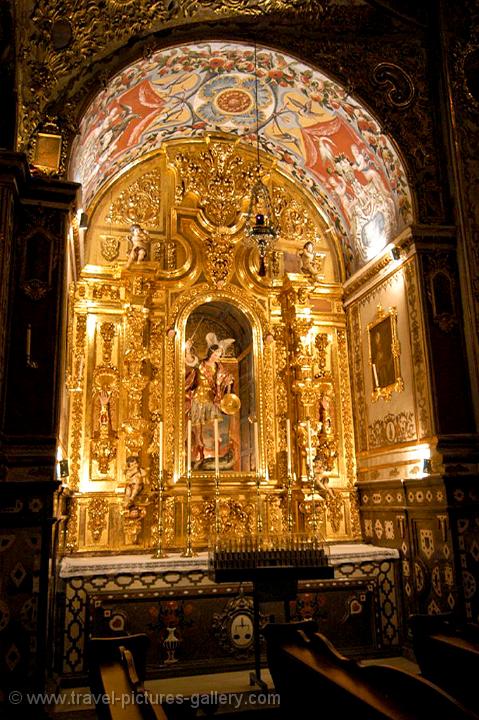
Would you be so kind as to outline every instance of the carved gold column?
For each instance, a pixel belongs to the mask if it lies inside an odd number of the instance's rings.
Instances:
[[[87,317],[85,311],[76,310],[74,315],[73,306],[76,300],[76,292],[72,285],[70,300],[72,307],[70,313],[75,318],[69,327],[69,335],[68,342],[70,349],[69,355],[70,365],[67,375],[67,388],[70,394],[69,425],[69,470],[68,485],[70,494],[79,491],[80,481],[82,451],[84,439],[84,427],[85,423],[84,410],[86,366],[86,335]],[[66,529],[65,548],[67,552],[74,552],[78,546],[78,504],[75,496],[71,496],[67,501],[68,517]]]
[[[112,409],[118,398],[119,380],[119,374],[117,366],[112,363],[112,349],[116,331],[115,324],[111,322],[100,322],[98,331],[102,341],[102,356],[100,364],[95,367],[93,373],[93,393],[98,402],[98,429],[94,431],[94,438],[92,444],[92,458],[97,461],[99,473],[106,475],[109,471],[110,464],[117,456],[117,434],[112,425]]]
[[[334,409],[333,389],[334,385],[331,371],[328,367],[328,356],[331,336],[321,330],[312,312],[308,288],[301,285],[296,289],[288,279],[281,294],[282,315],[286,328],[286,339],[289,362],[290,389],[292,400],[290,414],[296,433],[298,475],[303,481],[303,492],[310,496],[304,505],[309,516],[309,523],[314,536],[318,532],[318,518],[324,518],[324,509],[327,502],[332,502],[333,492],[328,490],[321,478],[321,474],[333,470],[338,454],[338,437]]]
[[[144,436],[148,428],[148,424],[142,415],[142,399],[144,390],[148,383],[148,379],[145,373],[144,363],[148,356],[146,344],[146,324],[149,312],[146,308],[132,305],[128,308],[125,320],[125,336],[124,373],[122,382],[126,404],[126,417],[122,427],[125,446],[128,455],[140,455],[145,440]]]

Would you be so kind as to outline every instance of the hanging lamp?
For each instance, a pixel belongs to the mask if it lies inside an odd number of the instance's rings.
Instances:
[[[260,161],[259,136],[258,76],[257,71],[257,48],[255,42],[254,47],[255,98],[256,132],[256,153],[257,157],[256,174],[256,179],[252,187],[249,205],[246,217],[244,243],[250,247],[254,247],[258,250],[260,261],[258,275],[263,278],[266,274],[265,256],[277,241],[277,232],[272,202],[268,189],[261,179],[262,169]]]

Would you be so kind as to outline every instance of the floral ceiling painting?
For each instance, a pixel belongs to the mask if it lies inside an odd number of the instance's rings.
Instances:
[[[209,42],[175,47],[157,52],[124,69],[97,95],[84,114],[71,158],[71,175],[83,185],[84,206],[88,205],[103,185],[125,167],[156,150],[167,140],[203,136],[209,132],[220,131],[239,136],[243,142],[254,144],[256,140],[256,96],[259,116],[259,140],[261,149],[276,158],[279,168],[309,191],[341,238],[347,273],[351,274],[373,257],[412,220],[411,198],[404,168],[392,144],[371,114],[338,84],[318,71],[285,54],[261,47],[257,49],[256,72],[253,47],[237,43]]]

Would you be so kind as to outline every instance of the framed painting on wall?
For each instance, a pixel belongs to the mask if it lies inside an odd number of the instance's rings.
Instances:
[[[372,383],[373,391],[371,400],[375,401],[380,398],[390,400],[393,392],[401,392],[404,388],[404,383],[401,376],[400,363],[400,347],[397,329],[397,312],[395,308],[390,308],[387,312],[379,305],[375,318],[367,326],[369,350],[369,363],[371,370]]]

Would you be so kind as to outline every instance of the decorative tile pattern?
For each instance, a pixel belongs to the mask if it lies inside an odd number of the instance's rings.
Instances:
[[[175,635],[180,641],[175,656],[185,667],[222,668],[228,658],[234,663],[244,658],[245,652],[235,653],[217,628],[221,625],[220,616],[226,612],[226,604],[238,595],[239,585],[215,584],[209,579],[205,570],[193,569],[180,572],[174,571],[73,577],[64,580],[65,608],[58,608],[59,620],[64,614],[64,628],[59,630],[59,636],[65,638],[57,656],[58,670],[64,677],[79,676],[84,672],[84,658],[87,627],[100,633],[124,632],[149,632],[153,645],[150,658],[152,667],[160,668],[165,660],[164,648],[160,647],[161,633],[166,636],[166,622],[177,628]],[[335,580],[301,582],[294,612],[302,616],[308,613],[320,618],[325,612],[329,619],[324,628],[339,646],[350,649],[359,648],[365,653],[379,648],[397,645],[399,641],[399,626],[397,584],[397,560],[346,564],[335,566]],[[282,602],[265,606],[281,618]],[[246,583],[243,592],[251,593],[251,585]],[[244,617],[243,629],[248,623]]]

